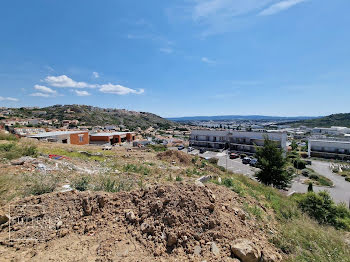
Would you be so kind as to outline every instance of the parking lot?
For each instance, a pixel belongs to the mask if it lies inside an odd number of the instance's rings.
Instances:
[[[349,203],[350,197],[350,182],[346,182],[342,177],[333,173],[329,168],[329,162],[325,162],[313,160],[311,166],[315,171],[324,176],[332,180],[335,186],[331,187],[314,186],[314,191],[317,192],[324,190],[328,191],[334,200],[334,201],[338,203],[342,202]],[[242,174],[254,179],[254,175],[259,169],[242,163],[242,159],[230,159],[226,151],[220,153],[216,152],[208,151],[202,154],[199,153],[199,150],[194,150],[190,152],[186,149],[181,151],[193,155],[197,155],[207,159],[215,157],[219,159],[218,165],[223,167],[237,174]],[[300,177],[296,177],[293,181],[291,188],[289,188],[288,193],[295,193],[293,192],[303,193],[307,192],[307,185],[300,182]]]
[[[229,159],[229,157],[226,151],[225,151],[221,153],[208,151],[202,154],[199,153],[199,150],[194,150],[191,152],[189,152],[189,154],[196,155],[206,158],[212,158],[214,157],[219,159],[218,164],[218,165],[223,167],[230,171],[234,172],[234,173],[246,175],[252,177],[258,169],[242,163],[242,159]],[[187,148],[182,151],[187,153]]]

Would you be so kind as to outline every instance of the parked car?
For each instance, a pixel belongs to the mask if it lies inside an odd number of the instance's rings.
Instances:
[[[112,146],[110,145],[106,145],[102,147],[102,150],[112,150]]]
[[[240,158],[242,159],[248,156],[245,154],[240,154]]]
[[[231,159],[235,159],[239,158],[239,155],[235,153],[230,153],[229,158]]]
[[[242,159],[242,163],[245,164],[249,164],[252,159],[248,157],[246,157]]]
[[[251,162],[250,160],[249,165],[255,167],[257,165],[258,161],[257,159],[251,159]]]
[[[200,155],[201,154],[202,154],[206,152],[206,150],[202,148],[199,150]]]
[[[191,152],[195,149],[192,147],[188,147],[187,151],[188,149],[188,152]]]
[[[178,146],[178,150],[183,150],[184,148],[184,146],[180,145],[182,146]]]

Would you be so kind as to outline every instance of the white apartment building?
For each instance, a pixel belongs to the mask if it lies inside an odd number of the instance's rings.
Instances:
[[[338,135],[349,134],[350,132],[350,128],[345,127],[333,126],[330,128],[322,128],[316,127],[312,129],[312,133],[315,134],[321,134],[334,135]]]
[[[212,150],[216,151],[224,149],[229,149],[233,152],[236,152],[250,154],[254,154],[256,151],[256,146],[259,147],[263,146],[265,135],[271,140],[276,142],[276,145],[283,149],[286,153],[287,149],[286,143],[287,141],[287,133],[273,133],[259,132],[237,131],[227,130],[229,131],[203,130],[192,130],[190,137],[190,146],[198,148],[203,148],[208,150]]]
[[[329,138],[331,139],[309,139],[308,146],[308,153],[309,157],[316,157],[333,159],[350,160],[350,140],[346,141],[347,140],[337,140],[333,138]]]

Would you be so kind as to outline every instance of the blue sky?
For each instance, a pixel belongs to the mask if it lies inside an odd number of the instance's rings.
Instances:
[[[325,115],[338,112],[350,112],[350,15],[350,0],[187,0],[168,1],[160,0],[105,0],[101,1],[81,0],[12,0],[0,2],[0,106],[44,106],[56,104],[84,104],[152,112],[166,117],[175,116],[241,114],[258,114],[288,116],[305,115]]]

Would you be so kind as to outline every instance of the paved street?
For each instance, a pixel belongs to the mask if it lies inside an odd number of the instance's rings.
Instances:
[[[348,206],[350,199],[350,182],[348,182],[342,177],[333,173],[329,167],[329,162],[318,161],[316,160],[312,160],[311,168],[316,172],[328,178],[333,181],[334,185],[335,186],[331,188],[327,187],[322,187],[314,186],[314,191],[317,192],[324,190],[328,191],[336,203],[345,202]],[[296,192],[303,193],[307,192],[307,185],[301,183],[298,177],[293,184],[289,192],[295,191]]]
[[[226,152],[221,153],[208,151],[203,154],[199,154],[199,150],[195,150],[189,153],[197,156],[198,155],[205,158],[210,158],[215,157],[219,159],[218,164],[220,166],[227,168],[228,170],[238,174],[242,174],[250,176],[253,176],[257,169],[248,165],[243,164],[241,159],[236,159],[230,160]],[[187,150],[183,151],[187,153]]]
[[[316,172],[328,178],[333,181],[334,185],[335,186],[331,188],[327,187],[314,186],[314,191],[317,192],[324,190],[328,191],[336,203],[345,202],[348,206],[350,199],[350,182],[345,181],[343,177],[335,174],[330,170],[329,166],[329,162],[322,161],[312,160],[311,168]],[[218,165],[227,168],[228,170],[238,174],[243,174],[253,178],[254,173],[259,169],[252,167],[243,164],[241,159],[236,159],[232,160],[228,158],[226,152],[221,153],[208,151],[203,154],[199,154],[199,150],[194,150],[188,154],[197,155],[202,157],[207,158],[215,157],[219,159]],[[303,193],[307,192],[307,185],[301,183],[300,177],[295,178],[291,188],[287,191],[290,193],[294,191],[294,192]],[[182,151],[187,153],[187,148]]]

